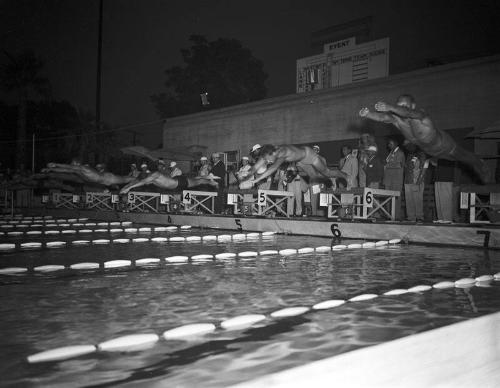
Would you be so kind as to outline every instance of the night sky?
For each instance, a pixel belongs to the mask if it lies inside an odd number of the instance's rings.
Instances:
[[[312,32],[367,16],[373,16],[371,39],[390,37],[390,73],[393,74],[424,67],[427,59],[438,57],[461,58],[491,54],[499,50],[500,24],[498,20],[500,8],[496,1],[423,1],[313,0],[305,1],[291,0],[243,1],[235,0],[185,1],[167,0],[104,0],[104,17],[102,77],[102,120],[113,127],[159,120],[148,96],[163,91],[164,70],[174,65],[182,65],[179,49],[189,47],[188,37],[192,34],[206,35],[209,40],[220,38],[236,38],[252,51],[253,55],[264,62],[264,69],[269,75],[267,83],[269,98],[295,93],[295,77],[296,59],[320,53],[319,49],[313,50],[310,44]],[[76,106],[95,111],[95,95],[98,15],[98,0],[0,0],[0,35],[1,47],[14,55],[26,49],[31,49],[46,62],[45,75],[51,82],[54,98],[67,100]],[[160,123],[135,128],[145,136],[140,139],[142,144],[155,146],[160,143]],[[5,55],[1,54],[0,62],[6,61]]]

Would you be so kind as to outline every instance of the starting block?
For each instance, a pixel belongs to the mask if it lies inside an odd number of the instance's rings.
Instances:
[[[400,192],[396,191],[380,189],[376,189],[364,187],[365,188],[353,188],[349,190],[336,190],[331,193],[320,193],[320,206],[326,206],[328,210],[328,218],[340,217],[339,209],[346,209],[349,214],[346,218],[358,219],[379,218],[383,218],[395,220],[395,213],[396,197],[400,197]]]
[[[254,194],[258,194],[255,192],[248,192],[235,192],[227,194],[227,205],[233,205],[233,214],[240,214],[250,216],[258,213],[258,208]]]
[[[115,210],[116,205],[119,201],[118,195],[109,193],[97,192],[87,192],[85,198],[86,206],[88,209],[111,210]]]
[[[159,204],[161,195],[160,193],[142,192],[129,192],[127,195],[127,205],[128,211],[154,212],[157,213],[159,212]]]
[[[460,209],[469,209],[469,223],[482,223],[499,222],[500,218],[498,211],[500,208],[500,192],[489,191],[496,188],[490,188],[486,186],[482,186],[465,191],[460,192]]]
[[[182,202],[184,206],[184,212],[193,212],[200,211],[204,213],[214,214],[215,197],[219,194],[216,192],[194,191],[188,190],[184,190],[182,196]]]
[[[52,201],[56,208],[60,208],[75,209],[80,207],[81,198],[79,194],[65,193],[52,193]]]
[[[285,191],[265,190],[258,190],[257,203],[257,215],[268,215],[271,211],[275,211],[277,215],[281,215],[286,217],[290,217],[292,215],[293,209],[294,193]]]

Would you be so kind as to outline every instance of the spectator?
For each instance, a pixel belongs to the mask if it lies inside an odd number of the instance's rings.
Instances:
[[[248,177],[250,173],[252,167],[249,162],[249,158],[247,156],[243,156],[241,160],[241,164],[242,164],[240,168],[237,172],[236,175],[238,179],[238,181],[242,181]]]
[[[140,167],[140,171],[138,177],[137,175],[137,179],[143,179],[150,175],[151,173],[146,162],[143,162]]]
[[[177,167],[177,163],[175,161],[171,161],[169,166],[170,168],[170,177],[172,178],[183,175],[182,174],[182,171]]]
[[[218,195],[215,199],[215,204],[214,208],[215,212],[220,214],[224,209],[225,198],[224,193],[224,189],[226,185],[226,168],[224,163],[221,159],[220,153],[213,153],[212,156],[213,165],[212,169],[212,173],[215,177],[219,177],[218,184],[219,182],[218,191]]]
[[[139,175],[139,170],[137,169],[137,165],[134,163],[133,162],[130,166],[130,171],[128,175],[130,177],[137,178]]]
[[[358,167],[358,163],[357,156],[353,152],[352,147],[348,145],[342,146],[342,152],[343,158],[340,160],[339,165],[340,170],[346,175],[347,185],[347,190],[352,188],[357,187]]]
[[[372,145],[367,147],[364,151],[364,153],[366,156],[366,161],[364,167],[364,174],[366,178],[366,187],[378,189],[381,188],[382,181],[384,176],[384,167],[378,155],[378,151],[377,147]]]
[[[204,156],[203,155],[200,159],[200,164],[201,164],[199,169],[198,176],[203,177],[207,177],[209,174],[211,170],[211,167],[208,161],[208,158]]]
[[[408,152],[406,159],[404,181],[406,211],[407,221],[420,222],[424,221],[423,202],[424,183],[423,179],[428,166],[425,154],[417,148],[414,144],[410,143],[405,145]]]
[[[320,216],[324,215],[324,211],[319,207],[319,201],[321,189],[323,189],[325,185],[322,183],[317,183],[312,179],[310,180],[309,195],[311,210],[311,216]],[[320,155],[320,149],[319,145],[315,145],[312,147],[316,154],[321,158],[325,165],[327,164],[325,158]]]
[[[405,156],[395,139],[389,139],[387,146],[390,152],[386,158],[386,162],[384,168],[384,178],[383,180],[385,189],[402,192],[403,187],[403,183],[405,160]],[[396,220],[401,220],[401,197],[396,197],[396,203],[395,216]]]
[[[303,179],[298,173],[295,163],[290,163],[287,168],[286,173],[287,191],[294,193],[294,217],[301,217],[303,214],[303,210],[302,206],[303,200],[303,192],[307,190],[307,185]]]

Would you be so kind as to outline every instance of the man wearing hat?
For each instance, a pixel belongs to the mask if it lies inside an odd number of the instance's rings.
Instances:
[[[177,167],[177,163],[175,161],[171,161],[169,166],[170,168],[170,177],[173,178],[182,175],[182,171]]]
[[[140,171],[138,177],[136,178],[140,179],[143,179],[150,175],[151,173],[146,162],[144,161],[143,161],[140,167]]]
[[[236,174],[238,181],[241,181],[247,178],[249,175],[252,167],[249,162],[249,157],[245,156],[243,156],[241,160],[242,165]]]
[[[218,191],[218,195],[215,199],[214,205],[214,209],[216,213],[220,213],[223,211],[225,199],[224,191],[226,180],[226,169],[225,165],[221,159],[221,155],[218,153],[213,153],[212,156],[213,165],[212,170],[212,174],[216,177],[220,177]]]
[[[211,167],[206,156],[202,156],[200,159],[200,166],[198,174],[198,176],[204,177],[208,176],[211,171]]]
[[[384,167],[382,162],[378,156],[378,148],[374,145],[369,145],[364,151],[366,155],[366,163],[364,163],[362,167],[364,171],[366,179],[366,185],[367,187],[376,189],[380,188],[384,175]]]

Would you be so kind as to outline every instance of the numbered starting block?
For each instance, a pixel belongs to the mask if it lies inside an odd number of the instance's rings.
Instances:
[[[258,214],[258,207],[255,195],[257,195],[257,192],[253,193],[254,192],[245,191],[243,192],[233,192],[227,194],[227,205],[233,206],[233,214],[238,215],[238,214],[248,216]]]
[[[486,186],[473,186],[460,192],[460,209],[465,209],[469,210],[469,223],[496,223],[500,222],[500,192],[494,192],[491,190],[499,190],[495,187],[490,187]]]
[[[100,192],[87,192],[85,197],[86,201],[86,206],[88,209],[111,210],[115,210],[117,205],[119,201],[119,198],[117,194],[106,193]]]
[[[400,192],[389,190],[368,188],[354,188],[350,190],[336,190],[332,193],[320,193],[320,206],[326,206],[328,210],[328,218],[345,218],[358,219],[381,218],[395,220],[395,215],[396,197],[400,197]]]
[[[265,190],[258,190],[257,202],[258,210],[257,215],[270,215],[275,214],[280,216],[290,217],[293,213],[293,209],[294,193],[285,191]]]
[[[142,192],[129,192],[127,195],[127,207],[128,211],[152,212],[159,213],[159,206],[161,195],[160,193]]]
[[[188,190],[184,190],[182,196],[182,200],[184,207],[184,211],[189,213],[196,212],[201,212],[210,214],[214,214],[215,197],[217,197],[217,192],[193,191]]]
[[[76,194],[68,193],[52,193],[52,201],[56,208],[63,208],[72,209],[79,208],[81,204],[81,199],[80,195]]]

